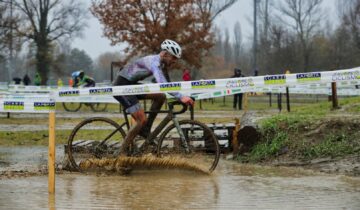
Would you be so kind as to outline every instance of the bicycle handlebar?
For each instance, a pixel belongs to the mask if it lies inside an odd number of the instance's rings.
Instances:
[[[181,114],[187,111],[188,106],[190,107],[190,111],[194,112],[193,111],[193,105],[189,105],[185,104],[180,101],[172,101],[174,102],[169,102],[168,104],[170,109],[173,110],[175,104],[176,105],[181,105],[182,107],[182,109],[178,111],[174,111],[173,114],[178,115],[176,114]],[[194,102],[195,100],[195,98],[191,97]]]

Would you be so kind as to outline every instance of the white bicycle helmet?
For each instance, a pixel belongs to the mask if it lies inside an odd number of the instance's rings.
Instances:
[[[171,54],[178,58],[181,58],[182,51],[180,45],[174,41],[167,39],[163,41],[161,45],[161,49],[164,50],[165,50]]]

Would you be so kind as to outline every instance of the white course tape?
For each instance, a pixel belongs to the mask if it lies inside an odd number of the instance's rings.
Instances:
[[[78,89],[50,87],[44,86],[9,86],[8,90],[3,90],[3,94],[7,91],[11,93],[19,93],[19,95],[9,95],[0,97],[0,112],[40,112],[53,111],[55,108],[55,102],[92,102],[119,103],[112,97],[115,95],[133,95],[155,93],[162,93],[181,92],[187,95],[198,93],[194,96],[198,99],[201,99],[231,95],[238,93],[255,92],[285,93],[285,87],[289,87],[289,93],[322,94],[331,94],[330,82],[338,82],[338,95],[360,95],[360,91],[353,88],[360,83],[360,67],[345,70],[290,74],[271,75],[252,77],[233,78],[210,80],[149,84],[125,86],[109,86]]]

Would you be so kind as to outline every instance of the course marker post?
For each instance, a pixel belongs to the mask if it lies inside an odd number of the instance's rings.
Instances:
[[[49,138],[48,157],[48,190],[50,194],[55,193],[55,111],[50,111],[49,114]]]

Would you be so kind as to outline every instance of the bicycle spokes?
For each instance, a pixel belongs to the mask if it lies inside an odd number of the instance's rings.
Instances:
[[[170,156],[186,158],[193,163],[206,167],[209,171],[213,171],[217,164],[219,159],[220,153],[219,145],[217,139],[211,129],[204,124],[197,121],[188,120],[178,121],[178,125],[175,123],[166,128],[166,129],[161,136],[158,147],[158,155],[161,157]]]

